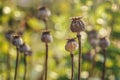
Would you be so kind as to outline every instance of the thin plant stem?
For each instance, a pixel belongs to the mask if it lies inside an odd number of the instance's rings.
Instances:
[[[92,68],[91,68],[89,77],[93,76],[95,65],[96,65],[95,58],[97,54],[96,48],[94,48],[94,50],[95,54],[93,55],[92,64]]]
[[[102,76],[102,80],[105,80],[106,68],[106,64],[105,66],[106,62],[107,54],[106,53],[106,49],[103,49],[104,60],[103,65]]]
[[[11,76],[10,78],[11,66],[10,61],[11,61],[10,57],[10,53],[8,51],[7,60],[7,72],[8,70],[7,75],[7,80],[10,80]],[[10,40],[10,44],[9,49],[10,50],[12,46],[12,40]]]
[[[48,66],[48,43],[45,44],[46,48],[46,52],[45,61],[45,80],[47,80],[47,76]]]
[[[27,60],[27,56],[24,52],[24,73],[23,80],[26,80],[27,68],[27,62],[26,58]]]
[[[81,35],[78,33],[77,35],[79,48],[77,49],[79,49],[79,53],[78,64],[78,80],[80,80],[81,76],[81,66],[82,60],[81,62],[82,58],[81,45]]]
[[[14,80],[18,79],[17,78],[18,67],[19,57],[19,47],[16,46],[17,53],[16,60],[15,72],[14,76]]]
[[[45,29],[48,30],[47,20],[45,19],[43,19],[45,25]]]
[[[8,52],[7,57],[7,80],[10,80],[10,69],[11,71],[10,62],[10,54]]]
[[[71,73],[71,80],[74,80],[74,57],[73,53],[70,53],[71,57],[71,66],[72,64]]]

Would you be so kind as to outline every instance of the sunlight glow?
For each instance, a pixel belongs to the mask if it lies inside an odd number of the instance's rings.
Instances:
[[[20,11],[15,11],[14,14],[14,16],[18,18],[22,16],[20,15],[22,15]]]
[[[50,76],[52,79],[57,79],[58,75],[56,72],[52,72],[51,71]]]
[[[108,34],[107,30],[104,28],[103,28],[99,30],[99,33],[100,37],[106,37]]]
[[[35,69],[37,72],[41,72],[43,69],[44,68],[40,65],[36,65]]]
[[[87,71],[82,71],[81,74],[81,78],[85,78],[84,79],[88,78],[89,74]]]
[[[97,21],[98,24],[105,24],[105,22],[102,18],[98,18]]]
[[[7,6],[3,8],[3,13],[5,14],[9,14],[11,12],[11,8]]]

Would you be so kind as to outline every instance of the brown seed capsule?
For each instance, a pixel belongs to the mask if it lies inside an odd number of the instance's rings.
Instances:
[[[16,33],[12,30],[11,30],[5,33],[6,40],[7,39],[10,43],[12,41],[13,37],[13,35]]]
[[[98,41],[99,43],[98,39],[93,39],[95,38],[89,40],[89,41],[92,47],[95,48],[97,45],[98,47]]]
[[[96,31],[97,30],[93,30],[88,32],[88,37],[89,39],[93,39],[94,37],[94,39],[98,39],[98,35]]]
[[[92,61],[95,54],[92,54],[90,51],[88,52],[87,53],[83,55],[83,58],[86,60]]]
[[[88,38],[90,43],[93,48],[95,48],[98,44],[98,39],[99,41],[98,36],[98,35],[96,31],[94,30],[90,31],[88,33]]]
[[[21,37],[17,35],[18,36],[13,36],[12,42],[14,44],[12,45],[19,46],[23,44],[23,41]]]
[[[109,39],[104,37],[105,38],[100,38],[99,42],[99,46],[103,49],[107,48],[110,44],[110,43]]]
[[[41,39],[42,42],[49,43],[53,41],[53,37],[50,35],[50,31],[46,30],[47,31],[42,32]]]
[[[51,15],[51,13],[49,9],[47,7],[43,6],[39,8],[38,17],[41,19],[45,19]]]
[[[70,39],[68,39],[67,44],[66,42],[65,49],[70,52],[71,52],[75,51],[78,47],[78,44],[74,38]]]
[[[24,34],[24,33],[25,32],[21,30],[16,33],[21,36]]]
[[[79,19],[82,17],[74,17],[73,19],[72,17],[72,21],[70,27],[70,28],[72,32],[77,32],[77,33],[85,30],[85,26],[82,20]]]
[[[20,46],[19,51],[25,53],[27,55],[31,55],[31,50],[29,46],[30,45],[28,45],[24,43],[21,45]]]

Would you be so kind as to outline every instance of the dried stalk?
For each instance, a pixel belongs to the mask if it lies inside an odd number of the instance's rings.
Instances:
[[[106,49],[103,49],[104,60],[103,65],[102,76],[102,80],[105,80],[106,66],[105,63],[106,65],[106,58],[107,56]]]
[[[69,54],[71,55],[71,66],[72,64],[71,73],[71,80],[74,80],[74,57],[73,53]]]
[[[77,34],[79,49],[78,47],[79,51],[79,55],[78,64],[78,80],[80,80],[81,76],[81,66],[82,60],[81,62],[82,58],[81,60],[82,56],[81,47],[81,35],[79,33]]]
[[[17,56],[16,57],[16,64],[15,69],[14,80],[18,79],[17,78],[18,67],[19,59],[19,49],[16,45]]]
[[[48,66],[48,43],[45,44],[46,48],[46,52],[45,61],[45,80],[47,80],[47,76]]]

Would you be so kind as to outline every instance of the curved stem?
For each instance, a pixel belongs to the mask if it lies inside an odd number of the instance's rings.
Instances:
[[[27,68],[27,59],[26,61],[27,56],[24,52],[24,75],[23,80],[26,80]]]
[[[45,44],[46,48],[46,52],[45,61],[45,80],[47,80],[47,76],[48,64],[48,43]]]
[[[106,65],[106,60],[107,54],[106,53],[106,49],[103,49],[104,60],[102,73],[102,80],[105,80],[106,66],[105,63]]]
[[[72,66],[71,71],[71,80],[74,80],[74,57],[73,53],[70,53],[71,57],[71,62]]]
[[[16,61],[15,72],[14,76],[14,80],[16,80],[17,77],[18,67],[19,55],[19,49],[16,45],[17,54]]]
[[[81,45],[81,35],[78,33],[77,35],[79,48],[79,53],[78,66],[78,80],[80,80],[81,76],[81,66],[82,60],[81,62],[82,58]]]

